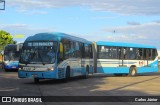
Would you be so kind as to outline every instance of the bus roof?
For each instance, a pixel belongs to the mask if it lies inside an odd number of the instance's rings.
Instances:
[[[77,41],[79,42],[90,43],[90,44],[93,42],[88,41],[85,39],[77,37],[63,33],[55,32],[51,33],[39,33],[34,35],[27,38],[26,41],[42,41],[46,40],[49,41],[53,41],[62,40],[60,39],[64,38]]]
[[[96,42],[98,44],[96,45],[101,45],[114,46],[118,46],[129,47],[142,48],[157,48],[155,46],[151,46],[139,44],[130,43],[118,42],[109,42],[100,41]]]
[[[4,47],[6,48],[7,47],[14,47],[18,45],[16,44],[8,44]]]
[[[4,50],[12,50],[10,49],[15,50],[17,47],[16,48],[17,44],[16,44],[10,44],[6,45]]]

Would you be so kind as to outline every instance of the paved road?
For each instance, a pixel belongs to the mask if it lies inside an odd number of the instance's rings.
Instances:
[[[93,75],[88,79],[72,78],[68,83],[64,83],[60,81],[50,80],[41,80],[39,84],[35,84],[33,83],[33,79],[19,79],[17,76],[17,72],[5,72],[1,70],[0,71],[0,95],[9,96],[153,96],[160,96],[160,73],[142,74],[138,76],[134,77],[124,77],[126,76],[121,77],[117,77],[110,75],[105,75],[99,74]],[[119,104],[120,105],[150,105],[159,105],[160,103],[155,102],[153,103],[148,103],[144,102],[142,103],[134,102],[136,103],[130,102],[119,102],[113,103],[109,102],[105,103],[97,102],[90,102],[86,104],[94,105],[114,104],[115,105]],[[85,104],[87,103],[82,102],[78,103],[74,103],[68,102],[70,103],[62,102],[57,102],[59,103],[54,103],[54,105],[69,105],[78,105]],[[48,103],[35,103],[33,104],[42,105],[53,105],[53,103],[46,102]],[[31,103],[26,103],[24,104],[28,105]],[[17,103],[14,104],[17,105]],[[1,102],[0,105],[2,104]]]

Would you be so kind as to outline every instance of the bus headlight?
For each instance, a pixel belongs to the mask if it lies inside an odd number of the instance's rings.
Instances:
[[[22,70],[22,68],[17,69],[20,70]]]
[[[19,66],[18,70],[22,70],[24,68],[20,67]]]
[[[8,63],[10,62],[6,61],[5,60],[4,65],[8,65]]]
[[[55,69],[53,67],[49,67],[48,69],[49,71],[53,71]]]

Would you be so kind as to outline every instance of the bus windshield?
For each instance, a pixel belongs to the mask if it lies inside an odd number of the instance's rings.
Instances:
[[[5,47],[4,54],[4,61],[18,61],[19,60],[19,56],[20,52],[15,50],[18,50],[16,49],[16,45],[9,45]]]
[[[20,59],[20,63],[29,64],[51,64],[55,62],[57,47],[57,42],[25,42],[22,48]]]
[[[14,50],[9,50],[11,51],[6,51],[4,54],[4,61],[18,61],[19,59],[19,55],[20,53],[19,52]]]

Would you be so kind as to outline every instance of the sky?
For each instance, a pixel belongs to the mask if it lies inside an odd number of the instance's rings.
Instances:
[[[136,43],[156,46],[160,51],[160,0],[6,0],[6,6],[5,10],[0,10],[0,30],[5,30],[12,34],[12,35],[17,42],[22,42],[29,36],[33,35],[37,33],[46,32],[60,32],[84,38],[90,41],[104,41]],[[16,38],[16,35],[24,35],[24,38]]]

